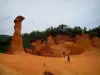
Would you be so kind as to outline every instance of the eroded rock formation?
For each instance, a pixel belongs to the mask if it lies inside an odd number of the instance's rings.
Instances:
[[[100,48],[100,38],[94,37],[92,40],[92,46],[96,48]]]
[[[47,42],[50,46],[55,44],[51,35],[48,37],[48,41]]]
[[[91,40],[90,40],[88,35],[85,34],[81,36],[78,36],[77,41],[72,47],[71,50],[71,54],[70,52],[71,55],[80,54],[84,52],[86,52],[84,51],[92,46],[91,44]]]
[[[82,46],[78,44],[74,44],[72,48],[71,49],[70,55],[74,55],[83,53],[85,50],[86,49]]]
[[[11,42],[10,49],[8,53],[16,54],[17,53],[24,52],[23,45],[22,46],[22,41],[21,32],[22,26],[21,22],[25,19],[23,16],[17,16],[14,21],[15,25],[14,26],[14,32]]]
[[[70,37],[66,35],[60,34],[61,35],[57,35],[57,36],[53,38],[55,44],[57,45],[62,43],[67,42],[72,40],[72,38],[70,38]]]
[[[60,35],[57,35],[57,36],[53,38],[54,42],[56,45],[60,44]]]
[[[41,41],[42,40],[37,40],[31,44],[36,47],[36,51],[40,51],[42,46]]]
[[[36,54],[36,50],[34,49],[25,48],[24,51],[27,53],[32,54]]]
[[[73,39],[65,35],[66,36],[62,35],[58,35],[55,37],[50,36],[48,37],[48,41],[46,42],[41,43],[40,41],[37,41],[32,44],[37,47],[36,51],[37,51],[39,55],[44,56],[58,57],[62,57],[63,56],[63,52],[65,52],[65,55],[71,55],[80,54],[86,51],[86,50],[90,50],[91,46],[92,47],[91,43],[91,39],[88,38],[90,37],[86,34],[82,34],[84,35],[77,35],[75,38],[75,42],[73,42]]]
[[[91,41],[88,36],[84,36],[86,35],[82,36],[80,40],[77,40],[76,44],[78,44],[86,48],[89,48],[91,45]]]

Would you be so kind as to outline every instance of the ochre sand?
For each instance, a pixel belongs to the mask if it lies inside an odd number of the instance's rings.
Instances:
[[[1,74],[4,75],[43,75],[43,73],[45,70],[49,70],[51,72],[55,75],[100,75],[100,56],[86,55],[85,54],[83,55],[84,54],[79,55],[75,55],[71,56],[71,62],[69,63],[68,64],[67,57],[65,58],[59,57],[61,58],[56,58],[48,57],[38,56],[27,54],[21,54],[23,55],[19,54],[14,55],[6,54],[0,54],[0,67],[4,69],[6,74]],[[44,65],[44,61],[45,63],[45,68]]]

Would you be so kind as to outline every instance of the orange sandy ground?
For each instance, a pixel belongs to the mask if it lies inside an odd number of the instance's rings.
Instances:
[[[52,72],[55,75],[100,75],[100,56],[95,56],[81,55],[71,56],[71,62],[69,63],[68,64],[67,57],[65,58],[54,58],[50,57],[36,56],[28,54],[18,55],[17,53],[17,55],[1,54],[0,55],[0,65],[1,65],[0,67],[2,67],[2,66],[6,68],[7,71],[10,70],[9,73],[3,74],[1,75],[43,75],[44,70],[48,70]],[[14,74],[11,72],[16,71],[16,73]],[[44,61],[46,65],[45,66],[44,68]]]

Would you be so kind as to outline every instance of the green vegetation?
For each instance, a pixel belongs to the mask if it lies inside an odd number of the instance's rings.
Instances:
[[[41,42],[46,41],[47,41],[47,37],[50,35],[52,35],[54,37],[59,34],[63,34],[67,35],[71,37],[75,37],[78,33],[78,35],[82,35],[84,33],[89,35],[90,37],[91,38],[95,36],[100,37],[100,26],[94,28],[89,30],[86,29],[86,27],[82,28],[78,26],[77,26],[73,28],[70,27],[66,25],[62,24],[57,27],[52,27],[48,28],[44,31],[39,31],[39,30],[37,31],[33,31],[30,33],[29,34],[27,33],[22,34],[23,42],[23,47],[26,48],[33,48],[31,49],[35,48],[35,47],[31,45],[31,42],[38,40],[41,40]],[[9,48],[11,39],[13,37],[6,35],[0,35],[0,52],[6,52],[7,48]]]
[[[6,52],[7,48],[9,48],[11,39],[11,36],[5,35],[0,35],[0,52]]]

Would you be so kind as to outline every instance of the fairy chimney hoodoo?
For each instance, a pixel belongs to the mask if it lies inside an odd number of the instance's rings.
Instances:
[[[22,39],[21,32],[22,26],[22,22],[25,18],[22,16],[17,16],[14,21],[15,25],[14,26],[14,32],[11,42],[10,48],[10,52],[8,53],[16,54],[17,53],[24,52],[23,48]]]

